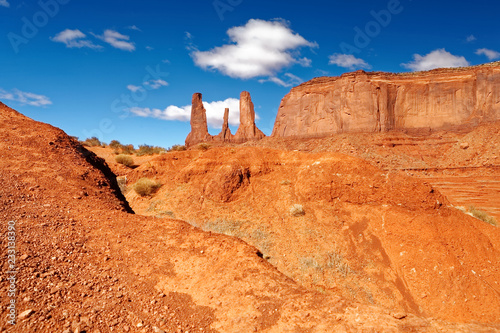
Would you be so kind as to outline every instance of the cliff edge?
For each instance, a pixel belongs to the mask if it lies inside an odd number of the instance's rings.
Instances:
[[[424,72],[394,74],[390,73],[358,71],[344,74],[339,77],[322,77],[313,79],[294,88],[282,100],[275,123],[272,136],[277,137],[313,137],[337,133],[360,132],[385,132],[395,130],[414,130],[421,131],[458,129],[500,119],[500,62],[463,68],[440,69]]]

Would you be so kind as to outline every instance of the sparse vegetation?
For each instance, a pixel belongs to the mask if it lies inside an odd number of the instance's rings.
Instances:
[[[326,266],[329,268],[334,269],[341,274],[344,278],[348,276],[351,271],[349,265],[345,262],[343,257],[340,253],[336,252],[329,252],[328,254],[327,252],[327,257]]]
[[[103,143],[96,137],[90,137],[92,138],[87,138],[85,141],[81,141],[81,144],[85,146],[92,147],[102,146],[106,144],[104,143]]]
[[[160,154],[166,152],[166,149],[162,147],[156,146],[147,145],[147,144],[140,145],[138,149],[135,149],[134,145],[130,144],[122,144],[117,140],[113,140],[107,145],[99,140],[97,137],[93,137],[85,140],[86,141],[81,141],[81,144],[90,147],[95,147],[99,146],[106,147],[106,146],[114,150],[114,155],[130,155],[135,154],[138,156],[151,155]],[[186,150],[185,146],[176,145],[171,148],[171,150]]]
[[[349,265],[338,251],[333,251],[326,253],[322,254],[318,254],[312,257],[307,257],[299,258],[300,267],[302,271],[310,271],[312,274],[314,280],[318,280],[320,276],[324,275],[339,274],[344,278],[348,277],[350,274],[354,274],[354,272],[349,266]]]
[[[109,143],[109,147],[115,149],[115,150],[120,149],[123,145],[117,140],[113,140]]]
[[[135,151],[136,155],[139,156],[150,155],[159,154],[166,151],[164,148],[156,146],[152,146],[144,144],[142,145],[140,145],[138,150]]]
[[[186,146],[182,145],[173,145],[172,147],[168,149],[169,152],[174,151],[183,151],[187,150]]]
[[[205,143],[200,143],[200,145],[199,143],[197,147],[199,149],[197,150],[206,151],[211,147],[209,144]]]
[[[161,186],[161,184],[155,181],[148,178],[141,178],[134,184],[133,188],[135,192],[141,196],[149,196],[155,193]]]
[[[495,218],[491,216],[487,213],[484,211],[477,208],[473,206],[469,206],[468,211],[476,218],[481,220],[494,226],[498,226],[498,223]]]
[[[121,154],[115,157],[115,161],[120,164],[124,165],[128,167],[132,167],[134,165],[134,161],[132,157],[129,155]]]
[[[284,180],[280,182],[280,185],[289,185],[292,183],[288,180]]]
[[[252,223],[248,221],[241,221],[217,219],[217,220],[208,222],[201,227],[204,230],[236,237],[244,240],[251,244],[260,250],[266,260],[270,259],[269,254],[273,245],[271,239],[269,232],[263,227],[257,227]],[[197,226],[199,225],[193,224]]]
[[[305,212],[303,206],[299,204],[294,204],[290,209],[290,214],[295,217],[297,217],[305,215]]]

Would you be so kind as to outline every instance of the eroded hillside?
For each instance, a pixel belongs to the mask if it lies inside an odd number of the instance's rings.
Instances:
[[[16,242],[16,293],[12,298],[3,294],[1,298],[1,316],[6,319],[11,299],[16,301],[17,323],[13,326],[3,320],[0,324],[1,331],[12,332],[252,332],[305,331],[309,332],[402,331],[429,332],[437,330],[455,332],[485,332],[493,330],[491,317],[497,303],[489,303],[490,311],[475,319],[489,325],[459,324],[392,311],[386,308],[351,301],[342,297],[341,287],[337,292],[307,288],[284,275],[266,260],[260,257],[257,249],[236,238],[205,232],[179,220],[133,215],[119,193],[115,179],[103,161],[86,150],[60,130],[48,125],[32,121],[1,104],[0,109],[0,201],[2,272],[8,272],[6,229],[9,221],[15,222]],[[495,232],[466,219],[462,223],[477,234],[486,259],[496,248]],[[435,198],[441,197],[435,192],[428,200],[410,202],[435,213]],[[470,257],[463,255],[464,265],[472,265],[480,275],[486,273],[482,260],[469,264]],[[356,229],[368,242],[374,242],[367,232],[371,226],[362,222]],[[482,296],[484,288],[471,279],[470,286],[477,297]],[[196,179],[200,176],[195,166],[183,175]],[[0,286],[5,293],[11,283],[3,275]],[[249,202],[246,207],[255,207],[247,217],[258,216],[258,207]],[[307,203],[305,219],[315,209]],[[379,177],[382,186],[387,186],[380,174],[374,171],[374,178]],[[185,198],[198,205],[202,197]],[[430,187],[417,185],[417,190],[427,192]],[[471,309],[473,315],[479,301],[475,300]],[[252,187],[252,183],[241,188],[242,193]],[[483,276],[486,282],[496,273],[490,269],[492,276]],[[492,243],[488,246],[481,242],[487,239]],[[329,201],[327,195],[319,199]],[[304,184],[303,190],[311,189]]]
[[[161,182],[162,188],[151,197],[140,197],[131,189],[126,197],[138,213],[159,217],[175,216],[203,229],[236,236],[257,247],[273,266],[303,286],[311,287],[328,295],[340,294],[347,299],[385,307],[391,310],[459,322],[497,322],[499,313],[500,230],[453,208],[445,197],[427,183],[394,172],[384,171],[360,159],[336,153],[305,153],[250,147],[237,147],[170,153],[159,157],[128,173],[127,179],[130,185],[144,176]],[[292,209],[296,205],[301,205],[303,212],[295,215]]]

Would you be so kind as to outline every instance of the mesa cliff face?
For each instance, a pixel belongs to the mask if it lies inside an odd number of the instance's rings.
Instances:
[[[339,77],[323,77],[314,79],[294,88],[282,100],[273,130],[272,137],[307,137],[349,132],[384,132],[394,130],[426,130],[449,129],[471,126],[490,121],[500,119],[500,62],[485,65],[460,69],[441,69],[418,73],[396,74],[376,72],[368,73],[361,71],[345,74]]]

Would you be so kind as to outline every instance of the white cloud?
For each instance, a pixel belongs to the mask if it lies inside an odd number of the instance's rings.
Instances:
[[[144,82],[144,85],[150,87],[150,88],[155,90],[160,88],[163,86],[168,86],[168,82],[165,81],[161,79],[157,79],[159,80],[152,80]]]
[[[134,43],[130,42],[129,43],[130,37],[126,35],[124,35],[116,31],[110,29],[106,29],[108,30],[105,30],[102,36],[94,35],[98,38],[104,41],[114,47],[118,49],[132,52],[136,49]]]
[[[418,54],[414,54],[414,59],[412,62],[400,64],[404,67],[410,69],[414,71],[424,71],[439,68],[462,67],[469,66],[469,62],[462,56],[456,56],[448,52],[444,49],[437,49],[424,56]]]
[[[203,104],[206,110],[207,120],[208,125],[213,128],[222,128],[224,112],[225,108],[229,108],[229,124],[234,125],[239,125],[239,100],[234,98],[229,98],[223,101],[203,102]],[[134,107],[129,110],[136,115],[142,117],[150,117],[165,120],[190,121],[191,112],[191,105],[180,107],[172,105],[163,110],[155,109]]]
[[[473,35],[469,35],[466,39],[466,41],[470,43],[471,42],[475,41],[477,38]]]
[[[480,49],[478,49],[475,53],[478,55],[484,55],[490,60],[494,60],[500,58],[500,52],[484,48]]]
[[[6,0],[0,0],[0,6],[6,7],[10,7],[10,5],[8,1]]]
[[[136,92],[143,89],[141,86],[136,86],[131,84],[127,86],[127,89],[131,91],[132,92]]]
[[[168,82],[165,81],[161,79],[156,79],[158,80],[150,80],[145,82],[144,81],[142,86],[138,86],[131,84],[127,85],[127,89],[134,93],[138,91],[144,91],[144,89],[152,90],[156,90],[164,86],[168,86]]]
[[[85,48],[100,49],[103,47],[92,43],[90,40],[84,39],[87,36],[79,30],[67,29],[63,31],[50,38],[52,41],[57,42],[63,43],[69,48]]]
[[[286,81],[275,76],[267,79],[263,79],[259,80],[259,83],[272,82],[278,85],[285,87],[291,87],[297,85],[298,85],[304,82],[301,78],[293,74],[289,73],[285,73],[284,76],[286,77]]]
[[[284,21],[269,21],[250,19],[246,25],[231,28],[226,32],[230,38],[231,43],[205,51],[193,50],[191,55],[196,65],[204,69],[215,69],[228,76],[235,78],[247,79],[262,76],[272,77],[284,67],[297,63],[307,66],[312,62],[306,58],[298,59],[298,52],[291,52],[305,46],[317,48],[317,44],[308,41],[298,34],[294,33]]]
[[[357,59],[354,55],[344,54],[340,54],[336,53],[334,54],[329,56],[329,64],[333,64],[338,66],[341,67],[347,68],[352,70],[356,68],[365,68],[369,69],[372,67],[362,59],[358,58]]]
[[[133,26],[128,26],[127,29],[138,31],[142,31],[141,32],[143,31],[135,25],[131,25]]]
[[[0,88],[0,99],[14,101],[21,103],[23,105],[28,105],[38,107],[44,107],[53,104],[48,97],[43,95],[40,95],[28,92],[24,92],[17,89],[14,89],[10,92],[4,90]]]
[[[146,50],[150,51],[154,50],[154,48],[150,46],[146,46],[146,48],[145,46]]]

